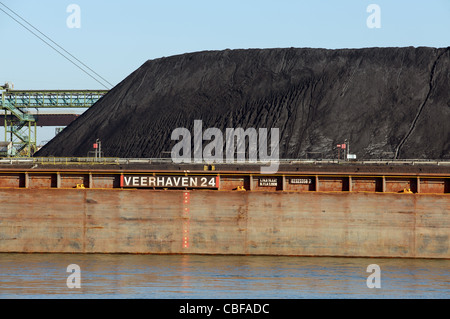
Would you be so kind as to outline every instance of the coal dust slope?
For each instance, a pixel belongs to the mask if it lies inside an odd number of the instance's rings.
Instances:
[[[336,145],[349,139],[351,151],[359,158],[418,158],[439,159],[450,158],[450,48],[375,48],[331,50],[321,49],[266,49],[207,51],[149,60],[125,79],[38,152],[35,156],[86,156],[97,138],[101,139],[104,156],[128,158],[146,158],[165,157],[177,141],[171,141],[171,133],[175,128],[186,127],[193,135],[194,119],[203,120],[203,129],[215,127],[225,132],[225,128],[280,128],[280,158],[337,157]]]

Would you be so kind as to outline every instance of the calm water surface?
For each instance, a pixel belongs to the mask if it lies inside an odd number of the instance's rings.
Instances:
[[[270,299],[331,298],[450,298],[450,260],[348,258],[249,256],[150,255],[57,254],[4,254],[0,255],[0,298],[149,298],[167,299],[177,298],[202,299],[229,298],[233,299],[262,298]],[[66,272],[68,264],[78,264],[81,269],[81,289],[68,289],[66,281],[70,273]],[[366,284],[367,277],[371,274],[365,271],[370,264],[378,264],[381,269],[381,289],[369,289]]]

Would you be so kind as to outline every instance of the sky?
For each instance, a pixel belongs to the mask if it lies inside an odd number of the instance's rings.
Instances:
[[[112,0],[0,0],[0,8],[7,10],[1,4],[7,6],[114,86],[148,60],[195,51],[256,48],[303,47],[335,49],[344,48],[425,46],[436,47],[450,47],[450,0],[279,0],[275,1],[263,0],[192,1]],[[2,33],[2,43],[0,53],[0,83],[12,82],[15,89],[105,89],[102,85],[84,73],[0,10],[0,29]],[[67,10],[71,4],[78,5],[80,15],[73,19],[75,11]],[[52,128],[43,138],[38,131],[38,139],[49,138],[55,132]],[[372,4],[376,4],[379,11],[368,10]]]

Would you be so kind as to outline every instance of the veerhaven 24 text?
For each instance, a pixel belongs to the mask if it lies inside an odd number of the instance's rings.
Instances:
[[[190,306],[188,302],[186,305],[180,306],[179,314],[205,314],[209,317],[214,311],[220,312],[222,311],[226,314],[269,314],[269,304],[237,304],[233,303],[229,304],[225,304],[222,308],[214,308],[214,306],[191,305]]]

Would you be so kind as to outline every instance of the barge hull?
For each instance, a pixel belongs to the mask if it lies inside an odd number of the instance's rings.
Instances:
[[[326,256],[426,258],[450,258],[450,220],[448,216],[450,205],[449,194],[408,194],[360,192],[240,192],[225,190],[175,190],[171,191],[144,189],[138,191],[125,189],[57,189],[10,188],[0,190],[0,252],[65,253],[126,253],[149,254],[224,254],[247,255]]]

